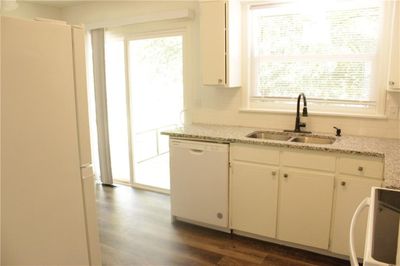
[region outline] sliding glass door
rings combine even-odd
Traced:
[[[124,29],[108,30],[105,40],[105,54],[108,126],[111,166],[113,178],[117,182],[127,183],[133,186],[147,188],[160,191],[169,191],[169,152],[168,137],[160,135],[161,131],[177,127],[183,123],[184,102],[183,97],[183,54],[184,36],[182,31],[174,31],[168,30],[133,33]]]
[[[128,44],[129,54],[129,73],[131,105],[131,117],[133,148],[133,160],[134,180],[135,184],[165,189],[169,189],[169,167],[168,138],[159,134],[163,130],[173,128],[180,124],[183,107],[183,37],[179,34],[158,35],[145,38],[130,40]]]

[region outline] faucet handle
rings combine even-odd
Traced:
[[[341,134],[341,129],[336,127],[335,125],[333,128],[336,129],[336,136],[339,136],[340,138]]]

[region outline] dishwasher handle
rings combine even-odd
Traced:
[[[200,155],[204,154],[204,150],[200,149],[195,149],[193,148],[189,150],[190,153],[196,155]]]

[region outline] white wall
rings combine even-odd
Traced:
[[[240,112],[241,104],[241,94],[239,89],[233,89],[211,88],[203,87],[199,93],[200,97],[196,102],[193,111],[192,117],[195,122],[219,124],[228,124],[246,126],[264,127],[274,129],[293,129],[295,121],[295,114],[285,114]],[[348,135],[375,136],[379,137],[396,138],[400,138],[400,126],[398,119],[376,119],[330,116],[323,116],[313,115],[309,108],[309,116],[307,119],[307,129],[316,132],[334,133],[336,131],[331,127],[336,126],[342,129],[343,134]],[[400,101],[398,95],[397,100],[393,100],[397,105],[397,109]]]
[[[188,122],[249,126],[278,129],[290,129],[294,127],[295,114],[255,113],[238,111],[242,108],[242,96],[241,91],[247,88],[231,89],[208,87],[201,86],[200,79],[200,65],[201,59],[199,51],[198,1],[180,1],[176,2],[166,1],[148,1],[142,2],[138,1],[114,3],[108,2],[88,3],[78,6],[63,8],[61,13],[64,20],[73,23],[93,24],[118,19],[145,15],[170,10],[175,10],[181,8],[189,8],[196,11],[195,19],[191,22],[193,26],[192,33],[192,44],[189,48],[191,56],[188,72],[191,80],[186,88],[186,103]],[[392,138],[400,138],[400,122],[399,117],[391,119],[379,119],[313,115],[313,110],[309,110],[310,116],[307,121],[308,129],[317,132],[334,133],[333,125],[342,128],[343,134]],[[387,95],[387,106],[395,106],[399,111],[400,99],[400,93]]]
[[[18,5],[18,8],[14,10],[10,11],[1,11],[1,15],[31,19],[38,17],[53,19],[61,19],[61,11],[59,8],[42,5],[35,4],[23,2],[21,1],[17,1]]]

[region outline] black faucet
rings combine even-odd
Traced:
[[[283,130],[286,132],[306,133],[312,133],[309,131],[302,131],[301,128],[306,126],[306,123],[300,121],[300,101],[302,96],[303,98],[303,108],[302,115],[303,117],[307,117],[308,116],[307,105],[306,97],[304,93],[300,93],[297,99],[297,110],[296,115],[295,126],[294,130]]]
[[[300,93],[297,99],[297,109],[296,116],[295,127],[294,132],[302,132],[301,129],[301,127],[305,127],[306,125],[305,123],[300,121],[300,101],[302,96],[303,98],[303,108],[302,115],[303,117],[307,117],[308,116],[307,107],[306,97],[304,93]]]

